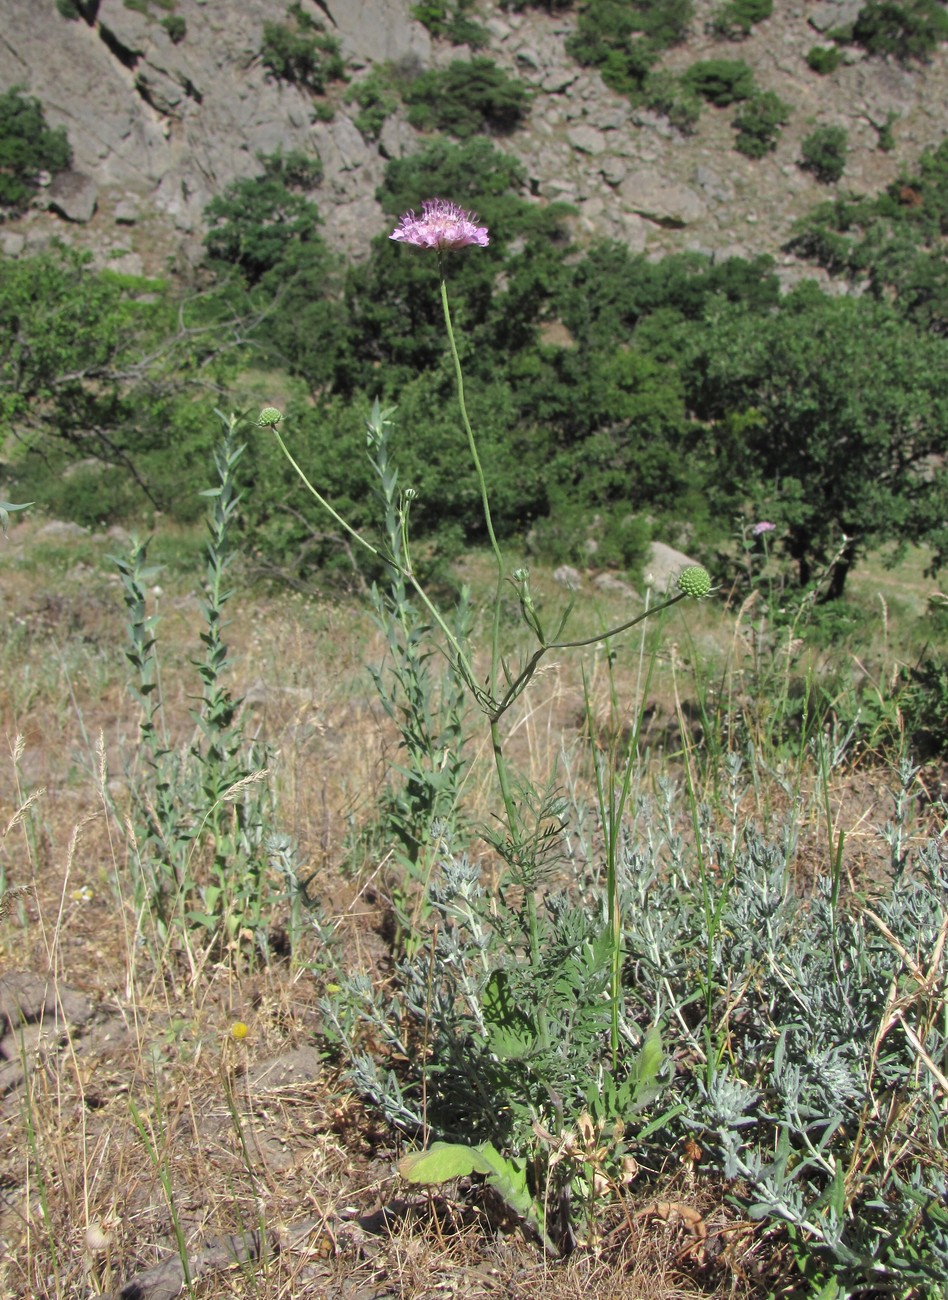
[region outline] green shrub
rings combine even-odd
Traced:
[[[315,94],[322,94],[330,81],[343,79],[345,72],[345,62],[341,55],[339,41],[323,32],[322,26],[308,15],[298,2],[288,7],[287,16],[293,24],[264,22],[260,59],[275,78],[300,86]]]
[[[939,43],[948,39],[948,13],[940,0],[905,0],[901,3],[894,3],[889,0],[869,0],[856,19],[852,33],[852,40],[874,56],[892,56],[902,62],[913,60],[926,61]]]
[[[468,45],[473,51],[485,48],[489,43],[489,34],[486,29],[469,16],[472,8],[472,0],[456,0],[450,3],[438,2],[421,3],[413,6],[411,12],[413,17],[424,25],[434,37],[450,41],[453,45]]]
[[[65,129],[61,127],[51,129],[47,125],[41,104],[37,99],[24,97],[19,88],[15,87],[0,95],[0,218],[19,215],[27,208],[38,188],[38,178],[41,171],[56,173],[68,167],[72,156]]]
[[[541,8],[551,14],[562,10],[571,8],[575,0],[501,0],[501,8],[506,11],[520,12],[528,8]]]
[[[260,158],[264,169],[261,176],[233,181],[222,194],[213,198],[204,211],[209,228],[204,243],[210,259],[239,268],[249,283],[254,284],[286,259],[290,245],[318,240],[319,209],[300,191],[310,190],[318,181],[322,172],[320,161],[298,151],[286,155],[278,154]]]
[[[693,0],[632,0],[631,6],[637,29],[660,48],[667,48],[685,41],[693,12]],[[605,8],[610,7],[615,0],[606,0]],[[595,0],[590,8],[596,7]]]
[[[903,673],[904,686],[898,697],[899,706],[911,744],[920,757],[948,756],[948,659],[943,655],[927,655],[915,666]]]
[[[645,107],[666,117],[671,125],[686,134],[691,133],[700,118],[701,104],[699,97],[672,74],[659,70],[647,77],[642,94],[642,102]]]
[[[743,104],[733,120],[733,124],[737,131],[734,147],[747,157],[759,158],[775,149],[780,135],[780,129],[790,118],[790,108],[773,92],[768,91],[755,94]]]
[[[61,16],[69,20],[76,20],[83,16],[76,4],[76,0],[56,0],[56,7]]]
[[[754,25],[764,21],[773,15],[773,0],[729,0],[712,16],[711,27],[715,35],[728,39],[741,39],[749,35]]]
[[[455,61],[445,70],[433,69],[419,76],[404,93],[405,102],[410,105],[409,121],[419,129],[436,129],[462,140],[486,132],[504,133],[512,131],[522,122],[528,107],[528,93],[525,84],[518,79],[510,77],[489,58],[479,57],[467,62]]]
[[[654,528],[642,515],[633,515],[625,503],[594,509],[577,502],[571,494],[553,494],[548,513],[531,527],[528,537],[530,552],[551,565],[568,564],[580,567],[593,566],[598,569],[620,569],[639,578],[647,559]]]
[[[706,60],[697,62],[686,69],[682,76],[683,83],[694,92],[718,107],[725,107],[733,103],[749,99],[755,91],[752,69],[743,60]]]
[[[567,52],[581,64],[597,68],[605,83],[619,93],[637,96],[643,88],[647,76],[662,50],[684,40],[692,13],[692,0],[634,0],[633,4],[622,0],[592,0],[580,13],[576,30],[566,41]]]
[[[162,20],[160,24],[174,44],[179,44],[185,39],[187,28],[185,19],[182,15],[172,14]]]
[[[824,183],[835,183],[840,179],[845,169],[847,156],[847,131],[841,127],[824,126],[816,129],[801,142],[801,166],[815,175],[817,179]]]
[[[806,57],[806,61],[811,70],[820,75],[828,75],[835,71],[840,65],[842,61],[842,53],[838,46],[815,46],[810,49]]]
[[[366,140],[377,140],[388,117],[397,109],[399,101],[392,84],[391,75],[376,64],[365,77],[353,83],[346,94],[346,102],[356,102],[361,109],[355,119],[355,125]]]

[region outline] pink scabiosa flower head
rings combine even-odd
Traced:
[[[761,521],[754,524],[752,528],[752,534],[756,537],[775,531],[776,527],[774,523],[767,521]]]
[[[396,228],[390,236],[392,240],[413,245],[419,248],[441,251],[461,248],[471,245],[482,247],[488,246],[489,240],[487,227],[478,225],[479,217],[448,201],[436,198],[423,201],[420,218],[412,210],[402,215]]]

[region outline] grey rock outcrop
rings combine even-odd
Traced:
[[[41,100],[49,123],[68,130],[75,172],[89,181],[3,230],[6,255],[34,251],[55,235],[105,258],[141,259],[146,274],[163,273],[170,259],[181,268],[201,257],[206,204],[234,181],[260,173],[259,155],[300,150],[321,156],[325,179],[315,193],[326,237],[336,249],[360,258],[385,224],[375,195],[388,160],[408,156],[429,139],[410,126],[403,106],[386,119],[377,142],[361,137],[348,91],[375,65],[390,63],[404,77],[471,56],[471,50],[436,41],[412,15],[412,0],[300,0],[303,10],[339,39],[352,81],[333,83],[318,103],[301,87],[274,78],[260,60],[265,22],[283,22],[290,0],[176,0],[174,14],[186,23],[184,38],[173,42],[156,4],[143,14],[120,0],[99,0],[95,21],[65,19],[52,0],[0,0],[5,37],[0,47],[0,87],[17,85]],[[792,256],[781,252],[795,222],[829,191],[797,167],[801,139],[816,125],[843,125],[850,136],[845,185],[873,192],[896,180],[907,161],[940,142],[948,129],[948,43],[939,47],[928,64],[903,66],[851,50],[833,77],[818,77],[805,63],[816,34],[847,23],[861,0],[783,0],[739,47],[761,89],[775,91],[793,107],[776,152],[754,161],[734,152],[733,111],[705,107],[693,135],[684,136],[659,114],[633,105],[566,53],[576,10],[504,9],[498,0],[482,0],[476,16],[490,35],[489,58],[530,88],[530,114],[524,128],[493,142],[524,165],[527,191],[539,202],[563,201],[574,206],[573,232],[581,241],[610,237],[652,257],[683,249],[776,254],[780,279],[790,284],[802,273]],[[676,75],[698,58],[735,58],[734,45],[714,38],[707,25],[720,0],[697,0],[689,41],[663,55],[663,69]],[[878,149],[879,129],[895,114],[897,150],[885,155]]]
[[[176,45],[155,17],[125,7],[123,0],[101,0],[95,24],[63,18],[51,3],[39,20],[36,0],[0,0],[6,39],[0,50],[0,85],[16,84],[41,100],[51,126],[66,126],[77,172],[99,186],[112,186],[139,197],[179,232],[201,237],[203,208],[233,180],[260,172],[259,154],[326,148],[332,156],[325,165],[330,182],[337,167],[342,174],[364,165],[366,148],[350,120],[339,116],[329,137],[312,121],[312,103],[303,89],[271,78],[259,58],[264,23],[282,15],[270,0],[206,4],[196,0],[178,0],[175,12],[187,22],[187,37]],[[351,59],[409,61],[421,67],[430,57],[430,36],[411,16],[409,0],[340,0],[324,7],[305,0],[305,7],[339,37]],[[372,195],[381,173],[382,161],[354,185],[344,182],[337,188],[349,204]],[[86,220],[72,198],[69,220]]]

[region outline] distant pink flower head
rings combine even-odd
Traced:
[[[489,242],[487,227],[477,225],[479,218],[448,201],[436,198],[423,201],[421,217],[417,217],[412,210],[402,215],[396,228],[389,238],[425,249],[446,250],[462,248],[471,245],[486,247]]]
[[[754,524],[751,531],[755,537],[775,531],[776,527],[774,523],[767,521],[761,521]]]

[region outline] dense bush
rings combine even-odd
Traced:
[[[276,79],[286,81],[306,89],[315,94],[322,94],[330,81],[342,79],[345,75],[345,62],[341,55],[338,41],[323,31],[322,26],[307,13],[298,2],[287,9],[288,23],[264,22],[260,57],[262,62]]]
[[[509,76],[489,58],[477,57],[468,62],[455,61],[445,70],[433,69],[416,78],[404,92],[405,101],[410,106],[409,121],[418,128],[439,130],[464,140],[485,132],[504,133],[512,131],[522,122],[528,107],[528,88],[518,79]]]
[[[759,159],[775,149],[780,135],[780,129],[790,118],[790,108],[773,92],[757,92],[741,106],[733,121],[736,131],[735,148],[746,156]]]
[[[754,25],[764,21],[773,14],[773,0],[728,0],[714,14],[711,21],[712,30],[716,35],[730,39],[740,39],[749,35]]]
[[[832,74],[842,63],[842,52],[836,45],[832,46],[814,46],[807,53],[806,60],[810,69],[820,75]]]
[[[717,107],[725,107],[737,102],[749,99],[755,92],[752,69],[743,60],[716,60],[700,61],[687,68],[681,77],[685,85]]]
[[[948,658],[943,654],[928,654],[919,662],[903,672],[903,686],[898,698],[899,706],[907,732],[912,738],[913,749],[921,757],[948,756]]]
[[[358,103],[360,111],[355,119],[355,125],[366,140],[377,140],[388,117],[397,109],[399,101],[390,74],[382,67],[375,64],[366,75],[353,82],[346,94],[346,101]]]
[[[618,92],[635,96],[642,90],[649,72],[662,50],[683,40],[692,14],[692,0],[632,0],[632,4],[620,0],[592,0],[580,13],[576,30],[567,40],[566,49],[579,63],[597,68],[606,84]]]
[[[34,98],[25,97],[17,87],[0,94],[0,215],[16,216],[24,211],[37,191],[40,171],[55,173],[69,166],[72,155],[64,127],[49,128],[40,102]]]
[[[937,334],[948,335],[948,276],[941,241],[948,228],[948,139],[936,149],[923,153],[915,170],[905,172],[879,196],[856,199],[838,199],[819,205],[796,229],[789,247],[835,274],[866,282],[875,296],[894,301],[900,310]]]
[[[817,179],[824,183],[835,183],[842,177],[846,164],[848,139],[846,130],[841,127],[825,126],[818,128],[803,139],[801,146],[801,166],[815,175]]]
[[[254,284],[285,260],[290,246],[315,240],[320,219],[317,207],[304,194],[319,182],[322,172],[320,160],[297,151],[287,155],[277,154],[259,158],[264,168],[262,175],[232,182],[222,194],[211,200],[205,211],[209,229],[204,242],[211,259],[239,268],[249,283]]]
[[[489,32],[472,18],[473,0],[453,0],[453,4],[440,0],[427,0],[427,2],[413,5],[411,12],[413,17],[424,25],[435,37],[448,40],[455,45],[466,45],[473,50],[484,48],[489,42]]]
[[[948,14],[941,0],[903,0],[899,4],[887,0],[870,0],[859,13],[853,28],[852,39],[871,54],[880,56],[891,55],[904,63],[913,59],[926,61],[939,43],[948,39]]]
[[[91,271],[88,256],[58,247],[35,257],[0,261],[0,425],[18,433],[9,450],[8,471],[40,506],[70,508],[84,521],[157,508],[179,519],[193,518],[201,509],[199,497],[181,490],[197,466],[205,466],[210,447],[209,402],[201,406],[188,382],[200,376],[200,390],[229,381],[233,373],[220,356],[226,348],[225,332],[206,317],[198,320],[196,304],[176,303],[162,283]],[[108,468],[100,472],[83,463],[93,460]]]
[[[873,292],[893,303],[828,299],[811,284],[782,299],[770,259],[713,261],[694,252],[652,262],[608,241],[581,251],[569,243],[564,207],[533,202],[522,166],[481,136],[459,145],[439,137],[415,155],[389,162],[378,198],[389,217],[362,262],[345,270],[321,240],[312,189],[319,179],[318,160],[297,154],[264,158],[261,176],[235,183],[209,207],[208,264],[215,288],[188,313],[188,328],[178,332],[174,303],[163,291],[149,304],[136,288],[56,264],[2,281],[7,352],[0,358],[3,416],[10,427],[36,422],[36,444],[60,448],[56,471],[80,454],[123,466],[158,502],[190,457],[189,435],[167,446],[181,399],[150,378],[148,358],[188,354],[179,368],[185,377],[228,348],[296,377],[297,412],[327,491],[363,513],[370,482],[360,470],[361,412],[373,398],[401,406],[400,428],[408,430],[403,470],[420,492],[412,517],[443,549],[483,535],[476,482],[463,472],[438,285],[439,259],[389,239],[397,215],[438,193],[476,211],[490,230],[490,246],[443,258],[470,402],[496,482],[497,528],[532,531],[538,545],[564,553],[592,534],[606,563],[634,563],[645,514],[669,528],[688,519],[688,539],[714,544],[752,500],[782,526],[780,550],[805,584],[849,537],[829,589],[836,596],[860,551],[886,541],[926,541],[937,560],[948,552],[948,485],[935,458],[943,446],[946,345],[935,333],[948,314],[948,269],[939,255],[948,221],[948,146],[923,158],[918,171],[876,199],[832,204],[810,228],[848,274],[868,274]],[[311,537],[304,519],[286,513],[284,481],[255,460],[242,471],[260,477],[253,507],[281,559],[321,561],[335,546]],[[65,492],[89,496],[95,475],[80,475]],[[117,377],[141,369],[144,383],[123,388]],[[62,377],[95,373],[94,384]]]
[[[701,99],[677,77],[664,71],[659,71],[649,75],[642,90],[641,102],[647,108],[666,117],[670,124],[685,134],[693,131],[701,115]]]

